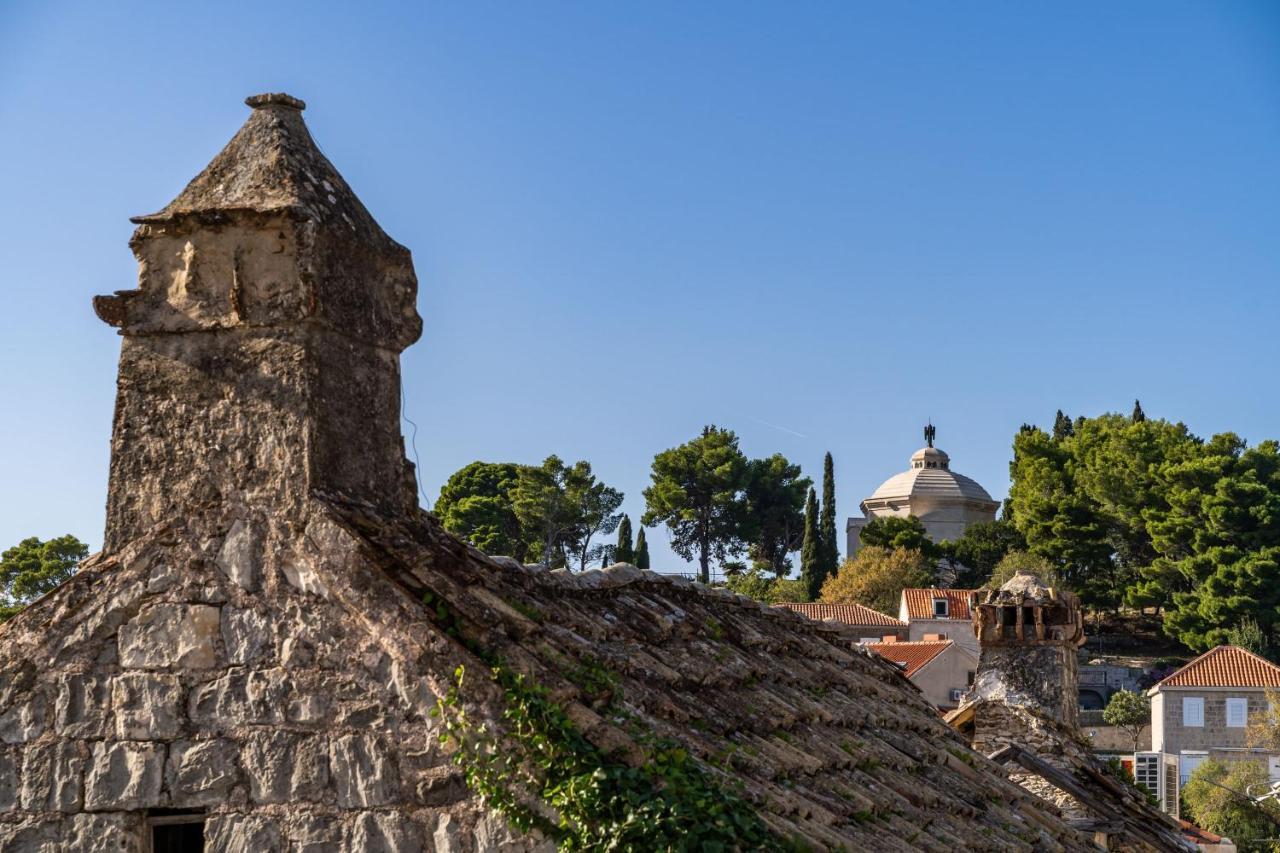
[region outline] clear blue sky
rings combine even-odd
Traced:
[[[1280,436],[1275,375],[1280,329],[1280,5],[1271,2],[873,3],[176,4],[15,2],[0,4],[0,413],[0,545],[69,532],[100,545],[118,338],[91,314],[90,296],[135,286],[128,217],[162,208],[212,157],[245,119],[244,95],[281,89],[306,99],[312,133],[386,230],[415,253],[426,333],[403,358],[408,404],[429,496],[455,468],[475,459],[536,462],[549,453],[590,460],[638,517],[651,456],[713,422],[737,430],[749,455],[781,452],[817,474],[824,450],[835,454],[840,517],[907,461],[929,416],[957,468],[1004,497],[1011,437],[1021,423],[1128,408],[1138,396],[1149,415],[1183,420],[1202,435],[1232,428],[1252,441]],[[680,569],[661,532],[652,532],[656,569]]]

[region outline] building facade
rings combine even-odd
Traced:
[[[1138,755],[1135,761],[1145,777],[1148,765],[1176,762],[1179,789],[1199,765],[1210,759],[1227,761],[1254,760],[1266,766],[1271,781],[1280,781],[1280,752],[1252,747],[1249,742],[1249,727],[1265,719],[1269,712],[1267,690],[1280,690],[1280,667],[1240,647],[1225,645],[1209,650],[1148,690],[1152,707],[1152,740],[1150,753]]]
[[[961,589],[941,588],[908,588],[903,590],[900,601],[899,620],[907,624],[907,639],[920,642],[929,636],[952,640],[975,655],[979,653],[979,642],[973,630],[971,618],[970,599],[974,591]]]
[[[860,504],[864,516],[848,518],[846,525],[847,553],[852,558],[861,547],[860,532],[873,518],[914,516],[922,522],[929,537],[936,542],[958,539],[971,524],[995,519],[999,505],[982,486],[970,478],[952,471],[948,454],[933,445],[937,430],[931,425],[925,428],[926,446],[912,454],[908,469],[888,479]]]
[[[978,659],[978,654],[949,639],[940,639],[931,635],[920,641],[901,641],[895,640],[869,644],[869,648],[884,658],[902,667],[904,675],[917,686],[928,700],[943,711],[957,708],[974,682]]]

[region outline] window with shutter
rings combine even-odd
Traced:
[[[1184,697],[1183,702],[1183,725],[1187,727],[1203,727],[1204,723],[1203,708],[1203,698],[1199,697]]]
[[[1226,725],[1229,727],[1246,727],[1247,723],[1247,698],[1230,697],[1226,701]]]

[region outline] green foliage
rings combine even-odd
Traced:
[[[643,525],[666,524],[671,534],[671,548],[685,560],[698,559],[700,581],[709,584],[711,560],[721,561],[743,549],[741,536],[744,501],[743,492],[747,479],[747,460],[739,448],[737,436],[731,431],[713,426],[704,427],[700,436],[684,444],[657,454],[652,463],[651,484],[644,492],[646,510],[642,518]]]
[[[975,588],[991,577],[996,567],[1009,552],[1027,549],[1025,539],[1010,520],[1001,520],[975,523],[969,526],[958,540],[941,543],[947,556],[960,570],[956,578],[955,585],[960,588]]]
[[[920,519],[913,515],[908,517],[890,516],[873,518],[860,530],[860,541],[863,545],[891,549],[903,549],[919,551],[934,560],[944,556],[943,550],[928,537],[924,526]]]
[[[617,542],[611,553],[611,557],[614,562],[625,563],[635,563],[635,550],[632,543],[632,526],[628,515],[623,515],[618,527]]]
[[[650,557],[644,528],[642,526],[637,534],[635,550],[635,558],[634,563],[638,568],[646,570],[650,569]]]
[[[1055,566],[1046,557],[1024,551],[1011,551],[1003,557],[993,570],[991,575],[983,585],[989,588],[998,589],[1019,571],[1029,572],[1038,576],[1047,586],[1061,589],[1063,585],[1062,579]]]
[[[1250,786],[1256,786],[1255,793],[1268,784],[1268,772],[1260,762],[1247,760],[1226,762],[1211,759],[1203,762],[1191,775],[1181,793],[1185,817],[1200,827],[1230,838],[1243,850],[1262,840],[1280,835],[1280,829],[1274,821],[1280,816],[1280,810],[1273,801],[1263,804],[1252,803],[1247,797]]]
[[[513,827],[524,832],[539,829],[564,850],[790,850],[792,846],[772,835],[748,800],[716,783],[677,742],[655,740],[642,744],[645,761],[637,767],[602,752],[583,735],[545,688],[497,664],[491,674],[503,695],[502,729],[499,733],[469,719],[459,698],[465,674],[461,666],[456,673],[457,685],[434,711],[445,723],[441,740],[456,747],[452,761],[464,770],[467,784],[485,806],[501,812]]]
[[[515,488],[512,494],[512,506],[523,531],[531,543],[529,553],[538,556],[543,564],[555,567],[567,565],[571,556],[583,570],[592,555],[591,542],[595,535],[613,533],[622,517],[616,511],[623,501],[623,494],[596,479],[588,462],[579,461],[568,467],[558,456],[550,455],[539,467],[525,466],[519,469]]]
[[[0,553],[0,622],[7,620],[36,598],[54,589],[74,575],[77,566],[88,554],[88,547],[74,536],[69,534],[46,541],[31,537]]]
[[[1271,644],[1268,637],[1256,620],[1250,617],[1244,617],[1237,625],[1229,630],[1226,639],[1229,644],[1243,648],[1267,659],[1271,656]]]
[[[527,542],[513,508],[513,495],[520,467],[512,463],[491,463],[476,461],[455,472],[444,484],[433,510],[444,528],[488,554],[509,556],[524,560]]]
[[[772,576],[756,565],[748,570],[728,576],[725,585],[729,590],[769,604],[790,603],[800,603],[812,601],[802,579],[789,579]]]
[[[801,556],[801,579],[811,601],[820,592],[823,580],[821,563],[822,557],[822,546],[820,529],[818,525],[818,509],[815,491],[810,488],[806,499],[803,522],[803,538]]]
[[[821,591],[820,600],[829,603],[858,603],[883,613],[891,615],[898,613],[902,589],[933,586],[934,580],[934,562],[918,550],[904,549],[889,549],[877,546],[863,546],[853,559],[845,561],[835,576],[827,580]]]
[[[772,572],[779,577],[787,575],[792,567],[789,554],[801,547],[804,523],[803,510],[806,491],[811,485],[810,479],[801,475],[801,466],[792,464],[779,453],[767,458],[748,461],[740,538],[751,543],[749,550],[753,564]]]
[[[823,582],[837,571],[839,564],[839,551],[833,461],[831,454],[827,452],[824,457],[821,507],[819,524],[822,547],[820,567]]]
[[[1053,441],[1061,441],[1074,435],[1074,428],[1071,419],[1067,416],[1059,409],[1056,414],[1053,432]]]
[[[1107,724],[1118,727],[1132,738],[1135,752],[1137,752],[1142,729],[1151,723],[1151,699],[1143,692],[1135,692],[1121,689],[1112,695],[1103,713],[1103,719]]]

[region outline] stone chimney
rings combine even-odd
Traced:
[[[1077,648],[1085,642],[1079,599],[1073,593],[1048,587],[1034,574],[1020,571],[999,589],[974,592],[971,607],[974,629],[980,643],[980,658],[969,700],[987,699],[976,720],[977,742],[982,740],[987,727],[997,729],[1006,724],[994,719],[991,726],[984,725],[984,716],[990,715],[1002,704],[1022,707],[1073,730],[1078,729],[1078,681]]]
[[[113,432],[104,552],[111,553],[166,519],[226,515],[247,508],[285,519],[302,511],[309,495],[319,492],[371,503],[390,513],[405,513],[417,506],[412,467],[405,457],[400,428],[400,353],[420,336],[416,279],[409,251],[388,237],[316,146],[302,118],[303,102],[286,94],[262,94],[245,100],[252,110],[246,123],[211,163],[163,211],[131,220],[139,225],[129,243],[139,263],[139,288],[94,298],[95,312],[123,335]]]

